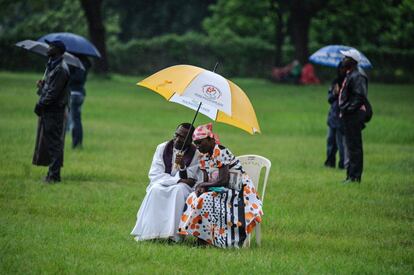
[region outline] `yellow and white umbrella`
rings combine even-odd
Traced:
[[[137,83],[137,85],[145,87],[159,94],[169,101],[183,105],[207,116],[216,121],[225,123],[242,129],[252,134],[261,131],[252,105],[249,99],[240,87],[216,73],[199,67],[188,65],[177,65],[166,68]]]

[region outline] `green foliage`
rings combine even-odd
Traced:
[[[396,7],[392,5],[393,0],[379,1],[374,0],[360,1],[332,0],[327,3],[326,7],[319,12],[312,22],[312,40],[316,41],[320,44],[338,44],[351,45],[355,47],[366,45],[384,46],[383,41],[383,35],[391,31],[391,27],[393,23]]]
[[[111,9],[104,9],[104,12],[103,17],[105,18],[104,23],[106,35],[106,40],[107,44],[110,44],[115,42],[119,40],[118,37],[120,34],[122,29],[120,23],[121,19],[121,15],[115,11]]]
[[[272,54],[273,46],[257,38],[223,37],[210,37],[196,33],[188,33],[180,36],[172,34],[152,38],[145,40],[132,40],[127,43],[115,43],[108,46],[110,65],[113,70],[118,72],[131,74],[149,74],[159,69],[178,64],[190,64],[203,67],[211,70],[216,62],[221,63],[218,70],[226,75],[234,75],[243,76],[248,75],[259,76],[263,76],[270,72],[271,62],[268,57]]]
[[[71,32],[86,36],[87,31],[87,25],[79,1],[66,0],[60,1],[45,1],[47,0],[37,1],[24,0],[7,4],[2,12],[4,16],[0,20],[0,25],[2,28],[2,37],[11,37],[19,39],[33,39],[35,40],[48,33],[57,32]]]
[[[310,53],[327,44],[343,44],[353,46],[362,51],[373,63],[374,69],[369,73],[372,80],[384,82],[412,82],[412,65],[414,61],[414,0],[384,1],[371,0],[363,1],[332,0],[326,1],[317,0],[295,1],[262,0],[246,2],[242,0],[172,1],[156,0],[151,2],[140,0],[128,0],[124,1],[107,0],[103,2],[103,12],[111,71],[132,74],[147,74],[164,67],[180,63],[188,63],[212,69],[216,61],[220,61],[222,71],[229,75],[268,77],[276,54],[276,30],[278,22],[275,11],[282,11],[281,21],[284,25],[282,31],[283,38],[281,64],[286,64],[294,59],[295,51],[290,35],[293,22],[291,16],[293,8],[298,7],[298,3],[312,14],[309,45]],[[18,41],[25,39],[36,39],[47,33],[65,31],[77,33],[87,37],[87,25],[79,1],[25,0],[16,1],[8,0],[0,0],[0,66],[9,70],[37,70],[45,67],[42,59],[12,46]]]
[[[341,185],[340,181],[346,176],[344,171],[324,168],[327,103],[325,85],[307,87],[299,86],[276,85],[262,80],[246,79],[234,79],[253,102],[263,134],[254,136],[227,125],[214,122],[214,128],[220,136],[221,141],[237,155],[255,153],[268,158],[273,162],[265,197],[261,247],[253,246],[249,249],[222,249],[197,247],[191,241],[181,244],[169,244],[161,242],[135,242],[129,234],[135,224],[137,210],[144,196],[148,181],[147,174],[156,145],[170,138],[177,124],[191,119],[194,112],[164,99],[149,90],[136,87],[135,83],[143,78],[114,75],[110,80],[91,76],[86,85],[87,97],[83,107],[84,149],[76,152],[70,149],[71,138],[67,134],[64,167],[62,171],[63,182],[59,185],[47,186],[40,183],[48,168],[31,166],[37,119],[32,111],[36,97],[34,85],[42,73],[32,74],[0,72],[0,79],[0,220],[0,274],[294,274],[414,274],[413,222],[414,218],[414,129],[412,125],[414,114],[414,85],[370,85],[369,97],[377,113],[364,131],[364,174],[362,185]],[[196,125],[210,121],[205,116],[198,116]]]
[[[313,17],[310,29],[310,43],[318,45],[335,44],[344,44],[359,47],[373,46],[380,47],[389,47],[397,49],[409,49],[414,46],[414,0],[394,1],[390,0],[382,1],[371,0],[363,1],[355,1],[337,0],[323,1],[309,0],[307,1],[274,1],[273,5],[282,10],[285,17],[289,17],[293,8],[299,3],[312,13]],[[219,0],[216,4],[211,6],[212,15],[204,20],[203,26],[208,33],[213,36],[227,35],[257,37],[271,42],[275,39],[274,34],[276,25],[274,10],[272,6],[272,1],[262,0],[249,2],[248,6],[243,0]],[[294,25],[294,21],[289,22]]]
[[[59,1],[44,0],[38,1],[24,0],[18,1],[0,0],[0,5],[3,9],[0,9],[0,42],[0,67],[10,70],[43,70],[47,59],[14,46],[18,41],[29,39],[36,40],[49,33],[56,32],[71,32],[86,36],[87,30],[87,25],[79,1],[73,1],[69,0]]]
[[[201,23],[204,18],[209,15],[208,11],[208,7],[214,0],[193,1],[183,0],[168,1],[162,0],[154,0],[150,2],[146,0],[126,0],[122,1],[114,0],[108,0],[104,2],[105,10],[111,10],[120,16],[119,24],[120,28],[119,39],[123,41],[127,41],[131,39],[139,39],[152,37],[170,33],[182,34],[191,31],[201,31]]]
[[[385,33],[382,35],[384,43],[390,47],[396,47],[404,49],[412,49],[414,46],[414,0],[403,0],[401,4],[396,7],[392,8],[393,16],[392,21],[393,23],[390,27],[390,31]]]
[[[212,12],[211,16],[206,18],[203,23],[203,27],[211,37],[232,35],[230,36],[251,37],[257,37],[269,41],[273,41],[274,37],[274,15],[271,11],[271,2],[267,0],[250,1],[247,5],[245,1],[239,0],[219,0],[216,4],[209,6]]]

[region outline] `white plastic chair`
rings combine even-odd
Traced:
[[[240,161],[243,168],[249,176],[253,183],[258,193],[260,194],[260,177],[262,168],[265,168],[265,173],[263,183],[261,189],[261,194],[260,199],[264,202],[265,191],[271,166],[271,161],[264,157],[257,155],[243,155],[237,157]],[[261,242],[261,224],[258,222],[255,228],[256,242],[259,246]],[[248,248],[250,245],[250,241],[251,233],[246,239],[243,246]]]

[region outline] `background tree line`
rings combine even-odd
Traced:
[[[87,36],[98,48],[105,58],[96,61],[95,70],[104,73],[109,71],[132,74],[147,74],[164,67],[180,63],[188,63],[209,68],[217,61],[221,62],[224,75],[267,77],[272,66],[281,66],[296,58],[304,65],[312,52],[327,44],[345,44],[358,48],[372,61],[374,68],[370,74],[377,81],[412,81],[412,64],[414,60],[414,0],[355,1],[343,0],[258,0],[254,1],[232,0],[174,1],[160,0],[98,0],[60,1],[44,0],[38,1],[22,0],[18,1],[0,0],[0,69],[32,69],[43,64],[12,46],[15,42],[25,39],[36,39],[50,32],[68,31]]]

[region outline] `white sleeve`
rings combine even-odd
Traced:
[[[155,154],[154,154],[150,170],[148,176],[150,180],[150,185],[156,184],[160,184],[164,186],[168,186],[177,184],[180,178],[178,173],[174,176],[169,175],[171,174],[165,173],[165,167],[163,159],[163,152],[165,148],[166,143],[164,143],[159,145],[158,144]]]

